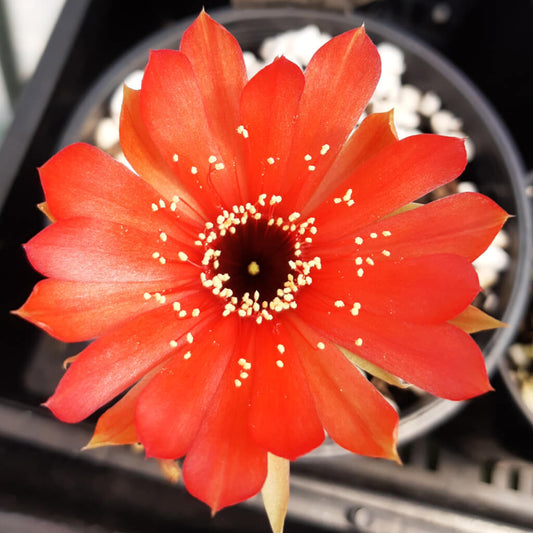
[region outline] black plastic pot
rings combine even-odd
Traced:
[[[404,51],[407,67],[404,79],[424,90],[435,90],[442,99],[446,108],[462,118],[464,126],[476,146],[476,159],[467,169],[468,179],[475,181],[481,191],[496,200],[502,207],[515,216],[506,226],[511,242],[509,252],[512,258],[511,266],[501,277],[498,289],[500,304],[498,315],[509,327],[477,336],[478,341],[483,350],[489,372],[493,372],[514,336],[527,303],[532,241],[531,210],[524,194],[524,170],[510,135],[483,96],[456,68],[425,44],[397,29],[368,18],[320,11],[287,8],[283,9],[222,10],[211,13],[219,21],[237,38],[244,50],[255,51],[266,37],[311,24],[317,24],[322,31],[335,35],[364,23],[369,34],[375,42],[388,41],[400,47]],[[150,49],[176,48],[183,32],[192,20],[185,20],[153,35],[139,44],[114,64],[86,94],[64,132],[60,142],[60,147],[79,140],[90,140],[97,121],[104,116],[109,97],[131,71],[145,67]],[[401,411],[399,439],[400,445],[406,443],[430,430],[458,411],[462,404],[424,395]],[[339,448],[327,443],[313,455],[329,455],[339,453]]]
[[[521,383],[517,373],[518,368],[508,352],[506,356],[501,358],[499,362],[499,373],[512,401],[517,408],[520,414],[514,419],[526,424],[530,438],[533,438],[533,409],[525,403],[521,389]],[[533,341],[533,294],[531,291],[533,287],[530,287],[530,302],[517,336],[515,342],[525,345],[530,345]],[[526,182],[529,188],[533,187],[533,171],[530,171],[526,177]],[[533,279],[533,262],[530,273],[532,281]],[[533,363],[528,366],[533,369]],[[531,451],[531,446],[525,446]]]

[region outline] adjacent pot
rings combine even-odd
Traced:
[[[520,416],[516,418],[520,426],[529,428],[529,434],[533,436],[533,403],[530,399],[533,395],[533,362],[531,351],[533,347],[533,294],[530,286],[530,302],[517,336],[513,344],[509,349],[505,357],[501,358],[499,362],[499,373],[513,403],[517,406]],[[530,191],[533,186],[533,174],[531,170],[526,177],[526,182]],[[533,263],[530,274],[533,281]]]
[[[532,241],[531,208],[524,195],[523,167],[511,138],[498,117],[480,93],[457,69],[426,45],[403,32],[369,18],[329,12],[287,8],[283,9],[224,9],[210,13],[237,38],[244,50],[256,51],[266,37],[313,24],[331,35],[336,35],[364,23],[369,34],[375,42],[387,41],[400,47],[404,51],[407,68],[405,79],[423,90],[435,90],[449,109],[461,118],[476,147],[476,159],[467,167],[468,178],[476,182],[479,190],[496,200],[500,205],[515,217],[508,222],[506,230],[510,237],[509,253],[512,259],[509,269],[502,274],[497,288],[500,305],[497,314],[509,327],[476,336],[483,351],[489,372],[492,373],[515,335],[527,303]],[[112,93],[133,70],[145,68],[150,49],[177,48],[181,35],[193,20],[184,20],[157,33],[142,42],[109,68],[87,93],[66,128],[60,141],[60,147],[81,140],[91,142],[96,123],[104,116]],[[444,421],[459,410],[462,404],[425,395],[413,396],[400,409],[399,443],[403,444],[423,434]],[[314,455],[332,455],[340,452],[339,447],[327,442]]]

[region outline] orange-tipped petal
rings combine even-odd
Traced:
[[[161,294],[165,293],[167,286],[159,282],[102,283],[76,282],[53,279],[47,279],[39,282],[24,305],[15,313],[45,330],[49,334],[65,342],[78,342],[98,337],[140,314],[160,306]],[[173,293],[164,297],[171,304],[181,294],[177,290],[179,284],[172,287]]]
[[[250,379],[239,379],[240,367],[237,354],[230,362],[199,431],[184,461],[183,468],[183,475],[186,487],[190,493],[210,506],[213,514],[225,507],[242,501],[258,493],[264,484],[267,473],[267,451],[256,444],[250,436],[248,418],[250,410],[249,404],[251,389]]]
[[[165,163],[172,168],[207,215],[217,218],[217,207],[223,204],[230,206],[239,202],[239,194],[232,161],[224,161],[211,131],[197,78],[187,57],[182,52],[170,50],[151,51],[150,59],[144,75],[140,96],[140,110],[143,121],[151,138],[159,150]]]
[[[341,309],[325,306],[323,300],[317,300],[315,295],[307,293],[301,295],[299,307],[306,310],[300,314],[304,320],[326,338],[391,373],[437,396],[454,400],[464,400],[491,390],[481,350],[471,337],[458,328],[446,323],[442,324],[419,324],[395,319],[389,316],[373,314],[361,307],[355,316],[351,313],[351,302]]]
[[[398,460],[396,448],[398,421],[398,415],[392,407],[358,370],[330,342],[326,341],[301,322],[297,320],[293,334],[302,349],[299,356],[314,397],[319,415],[329,436],[341,446],[355,453]]]
[[[354,228],[352,234],[342,239],[325,239],[319,234],[314,238],[324,261],[352,255],[381,256],[383,248],[391,251],[392,257],[414,257],[426,255],[447,253],[460,255],[473,262],[490,244],[507,219],[509,215],[489,198],[477,193],[462,193],[443,198],[425,205],[408,204],[412,207],[364,227]]]
[[[182,476],[181,468],[177,462],[173,460],[159,459],[158,462],[161,471],[164,476],[170,483],[174,484],[178,483]]]
[[[82,450],[88,450],[106,446],[111,446],[135,444],[139,442],[134,422],[133,420],[118,418],[114,416],[108,415],[109,411],[114,408],[110,408],[99,419],[93,435],[91,439]]]
[[[190,316],[179,321],[175,319],[176,314],[171,305],[165,305],[160,308],[139,316],[98,339],[82,351],[66,372],[53,395],[45,404],[59,419],[68,422],[79,422],[104,405],[132,385],[158,364],[164,360],[174,351],[187,344],[187,335],[201,334],[209,317],[202,323]]]
[[[286,514],[288,508],[290,485],[290,463],[287,459],[281,458],[269,453],[268,456],[268,473],[265,482],[261,491],[264,505],[268,516],[270,525],[273,533],[282,533]]]
[[[408,137],[385,147],[357,168],[349,178],[329,196],[326,201],[313,211],[313,215],[321,224],[321,239],[332,240],[351,234],[354,228],[361,227],[395,211],[402,206],[419,198],[437,187],[454,179],[460,175],[466,164],[466,153],[461,139],[428,134]]]
[[[297,357],[302,347],[295,342],[278,323],[274,329],[268,323],[256,330],[254,345],[256,363],[249,372],[252,380],[252,393],[249,419],[252,436],[259,445],[278,456],[293,460],[317,447],[324,439],[324,432],[302,367]]]
[[[191,253],[195,251],[193,247],[186,248],[167,239],[164,243],[160,238],[159,227],[151,234],[117,223],[87,218],[70,218],[61,220],[44,229],[25,245],[27,255],[34,268],[46,276],[72,281],[93,282],[138,282],[162,280],[174,280],[191,276],[197,270],[189,262],[180,260],[180,252]]]
[[[172,201],[172,198],[176,195],[194,207],[195,213],[201,209],[184,185],[179,179],[178,175],[163,157],[151,138],[143,121],[140,109],[140,91],[124,86],[124,93],[120,119],[120,140],[122,149],[127,160],[144,181],[148,183],[168,201]]]
[[[184,237],[184,228],[177,227],[174,220],[178,214],[184,222],[190,222],[182,211],[183,202],[177,202],[174,211],[170,210],[171,201],[165,201],[158,192],[123,165],[95,147],[82,143],[78,143],[64,148],[39,169],[42,184],[46,195],[48,208],[55,218],[61,219],[83,217],[109,221],[131,226],[144,231],[153,231],[155,227],[177,238]],[[203,227],[196,222],[191,222],[199,230]]]
[[[232,341],[236,334],[234,324],[215,324],[207,336],[198,338],[193,346],[186,343],[152,380],[140,397],[136,409],[135,417],[139,436],[148,456],[169,459],[179,458],[187,452],[198,430],[212,399],[228,361],[233,352]]]
[[[260,71],[248,82],[242,94],[240,123],[246,128],[246,137],[242,137],[242,141],[246,172],[249,198],[254,201],[262,194],[277,194],[285,178],[284,173],[289,163],[292,137],[300,99],[304,85],[304,77],[299,67],[282,57]]]
[[[234,159],[235,131],[238,125],[239,107],[241,93],[246,82],[247,76],[242,51],[236,39],[224,28],[203,11],[202,11],[193,24],[185,31],[181,40],[180,51],[184,53],[190,62],[196,77],[204,106],[208,117],[209,126],[221,155],[222,160],[229,162]]]
[[[449,323],[461,329],[467,333],[472,334],[481,331],[503,327],[507,327],[508,325],[490,316],[474,306],[469,306],[461,313],[449,321]]]
[[[393,119],[393,111],[385,113],[377,113],[368,115],[348,139],[342,149],[325,175],[323,180],[314,191],[310,191],[311,197],[305,208],[306,210],[311,211],[318,205],[353,173],[355,169],[385,147],[398,141]]]
[[[305,71],[305,88],[301,99],[292,150],[292,155],[287,174],[287,182],[281,195],[290,201],[293,209],[301,212],[309,197],[320,183],[354,127],[358,118],[366,106],[376,86],[380,73],[380,59],[376,48],[366,34],[364,28],[357,28],[334,38],[319,49],[309,63]]]
[[[47,202],[42,202],[37,205],[37,206],[40,211],[45,215],[50,222],[54,222],[55,218],[51,212]]]
[[[324,294],[324,304],[332,309],[345,308],[348,314],[355,301],[364,309],[378,315],[420,323],[440,323],[451,319],[465,309],[473,300],[480,290],[477,274],[469,261],[461,256],[449,254],[439,254],[409,258],[403,258],[395,253],[394,249],[390,250],[385,242],[382,249],[388,254],[355,254],[355,258],[324,265],[320,273],[313,277],[313,281],[316,291]]]

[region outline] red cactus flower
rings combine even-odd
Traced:
[[[164,459],[184,458],[183,475],[188,490],[216,510],[255,495],[265,483],[268,456],[293,460],[322,444],[325,432],[340,445],[357,454],[396,459],[397,414],[353,363],[394,381],[396,376],[438,396],[461,401],[490,389],[481,351],[465,330],[482,327],[486,320],[470,306],[480,287],[471,262],[487,247],[506,219],[505,212],[481,194],[463,193],[411,209],[401,208],[460,174],[467,162],[462,140],[427,134],[397,140],[390,113],[371,115],[353,130],[377,83],[381,66],[376,49],[361,27],[334,38],[317,52],[304,72],[282,56],[247,82],[241,48],[227,31],[203,13],[183,36],[180,51],[162,50],[151,54],[140,92],[126,89],[121,120],[121,146],[135,173],[93,147],[81,143],[65,148],[39,170],[52,223],[25,245],[31,264],[48,278],[40,282],[18,313],[64,342],[96,339],[77,356],[46,405],[60,420],[77,423],[127,390],[99,419],[91,446],[142,442],[148,456]]]

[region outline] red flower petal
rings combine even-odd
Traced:
[[[168,304],[178,299],[179,293],[175,292],[185,283],[173,283],[170,293],[165,285],[160,282],[100,283],[76,282],[51,279],[46,279],[37,284],[27,302],[15,313],[45,330],[49,334],[65,342],[78,342],[98,337],[119,326],[127,320],[161,305],[159,299],[163,293]]]
[[[178,238],[186,236],[189,241],[190,231],[185,227],[192,223],[193,230],[200,231],[204,228],[197,222],[192,222],[182,212],[183,202],[176,202],[174,211],[170,211],[170,201],[161,203],[161,196],[154,189],[125,167],[107,154],[89,144],[77,143],[63,149],[40,168],[40,175],[48,207],[56,219],[85,216],[84,217],[113,221],[147,231],[164,231]],[[180,224],[176,224],[176,218],[180,218]]]
[[[241,49],[235,38],[223,27],[202,11],[193,24],[185,31],[181,40],[180,49],[187,57],[191,64],[197,80],[208,119],[210,129],[215,139],[223,161],[231,162],[234,158],[235,130],[238,125],[239,105],[242,90],[247,80],[246,70]]]
[[[170,246],[172,242],[162,242],[157,231],[152,235],[121,224],[88,218],[73,218],[58,221],[43,230],[27,243],[25,247],[29,260],[36,269],[46,276],[66,280],[96,282],[119,282],[169,280],[189,278],[197,273],[197,268],[179,259],[179,252],[194,253],[195,249],[179,246]],[[164,263],[160,262],[163,256]]]
[[[164,306],[133,319],[121,327],[100,338],[83,350],[69,368],[59,384],[54,394],[45,404],[61,420],[68,422],[77,422],[85,418],[133,384],[153,367],[168,357],[174,351],[187,343],[186,337],[188,333],[199,335],[209,318],[207,311],[201,315],[202,320],[190,317],[179,320],[171,306]],[[204,309],[206,302],[190,301],[191,305]]]
[[[186,487],[191,494],[209,505],[214,513],[224,507],[238,503],[256,494],[264,484],[267,472],[267,451],[259,447],[252,439],[249,428],[250,398],[250,379],[239,380],[239,387],[235,380],[239,378],[238,354],[235,354],[224,375],[201,427],[185,459],[183,466],[183,475]]]
[[[471,337],[459,329],[449,324],[417,324],[396,319],[392,317],[373,314],[362,307],[355,317],[349,311],[351,303],[341,310],[333,311],[309,291],[300,296],[298,309],[306,309],[300,315],[309,325],[326,338],[391,373],[437,396],[454,400],[463,400],[484,393],[491,389],[488,379],[481,350]]]
[[[304,85],[304,77],[299,67],[282,57],[265,67],[249,81],[242,93],[240,123],[246,127],[248,137],[242,139],[246,171],[246,180],[249,191],[247,197],[254,202],[260,194],[277,194],[285,178],[284,172],[289,161],[292,136],[299,103]]]
[[[456,138],[427,134],[409,137],[385,147],[359,167],[354,172],[324,203],[313,212],[320,224],[321,239],[334,240],[353,233],[353,229],[369,224],[457,177],[465,169],[466,157],[463,141]],[[350,192],[352,203],[342,199]]]
[[[460,255],[472,261],[487,248],[508,218],[508,214],[489,198],[477,193],[461,193],[444,198],[405,212],[384,219],[365,227],[356,229],[351,236],[333,243],[325,240],[319,232],[313,241],[321,248],[320,255],[324,261],[330,257],[335,259],[346,254],[353,254],[354,246],[354,237],[360,237],[364,242],[358,253],[368,255],[380,255],[383,248],[391,251],[391,257],[410,257],[440,253],[451,253]],[[380,238],[369,238],[370,234],[375,234]],[[384,230],[387,235],[386,239],[382,238]]]
[[[137,405],[135,417],[139,436],[148,456],[171,459],[179,458],[187,452],[200,426],[232,353],[236,334],[234,321],[229,319],[215,324],[192,344],[186,344],[162,369],[152,380],[140,397]]]
[[[251,412],[249,417],[252,436],[261,447],[278,456],[293,460],[315,448],[324,441],[324,432],[313,401],[298,355],[301,349],[301,342],[295,343],[281,325],[277,325],[275,333],[269,323],[257,328],[253,344],[255,352],[250,373],[252,380]]]
[[[455,253],[473,261],[488,247],[509,216],[504,210],[488,197],[477,193],[463,193],[450,196],[379,222],[370,231],[381,232],[388,229],[391,233],[390,247],[394,249],[395,254],[407,256],[436,253]]]
[[[355,169],[385,147],[398,141],[393,121],[393,111],[386,113],[377,113],[367,116],[359,126],[348,139],[321,182],[314,191],[309,191],[310,199],[306,204],[305,211],[311,211],[316,207],[326,198],[353,173]]]
[[[140,109],[140,92],[124,86],[124,93],[120,119],[120,143],[125,156],[128,161],[139,175],[165,198],[170,201],[176,194],[194,208],[194,213],[202,210],[173,170],[163,157],[151,138],[143,121]]]
[[[367,36],[363,28],[358,28],[338,36],[331,40],[316,52],[305,71],[305,87],[300,104],[286,186],[282,193],[285,198],[294,201],[294,210],[300,211],[327,171],[354,127],[358,118],[367,104],[376,86],[380,72],[380,59],[376,48]],[[305,155],[311,156],[311,160],[306,160]],[[310,171],[310,165],[315,169]]]
[[[209,127],[209,123],[196,76],[188,59],[182,52],[167,50],[151,51],[150,60],[144,74],[140,97],[140,108],[142,117],[151,138],[160,151],[164,160],[176,173],[208,215],[216,217],[217,211],[216,207],[221,204],[230,205],[238,203],[239,195],[231,161],[223,161],[215,140]],[[217,169],[218,164],[223,164],[223,168]]]
[[[469,260],[456,255],[441,254],[394,260],[397,256],[393,255],[389,259],[380,254],[370,255],[333,263],[325,263],[321,272],[313,277],[313,290],[324,295],[325,304],[335,310],[335,302],[339,302],[349,310],[354,302],[358,302],[362,308],[375,314],[420,323],[436,323],[448,321],[464,310],[473,300],[480,289],[477,275]],[[368,264],[364,257],[371,258],[372,265]]]
[[[396,445],[398,422],[398,415],[392,407],[358,370],[346,358],[339,350],[329,343],[319,345],[324,348],[319,350],[318,345],[323,339],[297,319],[292,334],[300,349],[299,357],[305,370],[305,375],[313,394],[321,421],[330,437],[339,445],[355,453],[376,457],[398,460]]]

